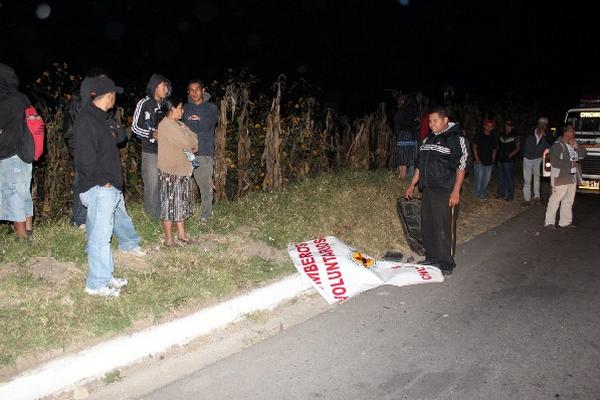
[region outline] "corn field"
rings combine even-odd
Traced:
[[[283,74],[273,83],[271,93],[256,93],[253,79],[245,77],[230,78],[223,82],[212,82],[208,87],[219,110],[219,123],[215,132],[215,164],[213,181],[215,202],[233,200],[252,192],[280,190],[288,184],[337,169],[366,170],[372,168],[395,168],[396,148],[391,118],[393,112],[384,101],[371,113],[358,117],[353,121],[331,108],[322,107],[315,96],[303,93],[301,84],[289,84]],[[33,195],[37,219],[56,219],[69,215],[72,198],[73,163],[63,137],[64,110],[72,92],[77,90],[81,78],[69,73],[67,64],[56,64],[26,89],[46,122],[46,144],[44,156],[34,164]],[[527,127],[535,118],[534,109],[512,104],[509,100],[485,108],[467,97],[459,102],[455,97],[453,88],[445,88],[443,99],[469,138],[474,135],[484,118],[495,118],[499,123],[510,118],[517,127]],[[141,168],[141,145],[132,137],[121,150],[127,197],[139,200],[142,191]],[[137,100],[144,96],[140,88],[119,96],[116,117],[126,126],[131,126],[133,109]],[[421,115],[427,110],[429,100],[420,93],[414,93]]]

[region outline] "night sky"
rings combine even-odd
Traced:
[[[539,101],[541,110],[550,113],[568,108],[582,95],[600,93],[600,69],[595,64],[598,60],[597,30],[600,23],[589,8],[594,2],[571,1],[556,5],[540,2],[517,1],[334,0],[266,0],[142,1],[106,0],[71,2],[62,1],[0,0],[0,61],[12,65],[25,83],[56,61],[66,61],[74,72],[80,74],[95,66],[106,68],[118,84],[142,86],[152,72],[162,72],[174,82],[176,91],[183,93],[185,81],[197,76],[207,81],[224,78],[226,68],[245,68],[265,82],[273,82],[281,72],[291,81],[303,77],[322,87],[322,99],[353,113],[372,111],[377,103],[391,96],[385,89],[422,90],[431,97],[440,96],[445,85],[453,85],[458,93],[470,92],[491,99],[509,94],[530,101]]]

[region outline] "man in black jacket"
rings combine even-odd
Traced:
[[[132,127],[132,131],[142,142],[142,176],[144,187],[143,199],[145,212],[155,218],[160,219],[160,204],[158,180],[157,155],[157,144],[154,138],[154,133],[156,129],[156,113],[160,108],[163,101],[171,92],[171,85],[169,80],[160,74],[153,74],[148,83],[146,91],[146,96],[137,103],[134,113]]]
[[[452,273],[455,263],[453,258],[458,210],[460,199],[460,193],[469,159],[469,147],[466,140],[457,124],[449,122],[448,113],[445,108],[440,107],[433,110],[429,116],[430,133],[420,146],[414,175],[411,183],[405,192],[405,197],[409,199],[413,197],[414,189],[418,183],[419,189],[423,192],[421,204],[421,232],[427,258],[421,263],[440,267],[445,276]]]
[[[93,78],[101,76],[108,77],[108,73],[99,68],[93,68],[87,72],[77,91],[73,92],[64,114],[64,138],[71,156],[74,157],[74,151],[73,128],[77,114],[83,106],[89,102],[92,98],[90,83]],[[81,203],[79,196],[81,192],[79,188],[79,174],[75,172],[72,190],[73,196],[71,224],[81,227],[85,227],[86,213],[86,209]],[[110,127],[117,140],[117,143],[121,145],[127,140],[127,134],[124,128],[116,119],[112,111],[107,114]]]
[[[120,293],[120,289],[127,284],[126,279],[113,277],[114,265],[111,247],[111,240],[113,233],[118,238],[119,250],[143,257],[145,253],[139,246],[139,237],[126,210],[123,195],[123,176],[120,157],[115,134],[111,131],[107,118],[107,111],[115,105],[116,93],[122,93],[123,89],[116,86],[113,81],[106,77],[91,78],[90,85],[93,100],[84,105],[77,115],[74,127],[74,144],[75,166],[80,178],[81,202],[87,209],[86,225],[88,262],[89,268],[85,292],[94,295],[117,297]]]
[[[30,189],[32,173],[32,160],[28,160],[23,153],[22,135],[30,133],[24,132],[25,110],[30,104],[29,99],[22,93],[18,91],[19,80],[13,69],[6,65],[0,63],[0,220],[13,221],[16,236],[23,239],[31,238],[31,231],[33,211],[33,204]]]

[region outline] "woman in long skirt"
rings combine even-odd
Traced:
[[[161,205],[161,211],[160,215],[163,222],[164,234],[164,244],[168,246],[176,246],[172,231],[174,222],[177,229],[177,241],[183,244],[192,243],[185,231],[184,221],[193,215],[194,209],[194,200],[193,183],[191,178],[193,167],[185,152],[197,152],[198,143],[196,134],[180,121],[183,115],[183,101],[173,96],[165,99],[159,113],[159,118],[161,117],[155,137],[158,143],[157,165],[159,170],[159,189]]]

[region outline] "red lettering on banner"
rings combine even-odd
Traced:
[[[336,260],[336,257],[334,256],[324,256],[323,259],[324,263],[326,263],[326,265],[329,261]]]
[[[336,262],[332,262],[334,263],[325,263],[325,264],[327,271],[330,271],[339,269],[338,263]]]
[[[310,253],[310,249],[306,243],[301,243],[296,245],[296,251],[299,253]]]
[[[302,258],[301,261],[302,265],[307,265],[314,264],[315,260],[314,261],[314,257],[310,256],[306,258]]]
[[[322,243],[328,241],[324,238],[319,238],[317,239],[316,239],[312,242],[316,244]]]
[[[334,296],[334,298],[338,300],[340,302],[347,300],[349,298],[346,296]]]
[[[431,276],[425,267],[415,267],[420,276],[423,280],[431,280],[432,278]]]
[[[331,287],[343,286],[344,285],[344,281],[343,278],[339,278],[338,282],[330,284]],[[344,289],[345,291],[345,288]]]
[[[318,272],[307,272],[306,275],[311,279],[318,285],[321,285],[320,277]]]
[[[309,272],[318,271],[318,266],[317,268],[316,264],[311,264],[313,265],[306,266],[303,268],[305,272]]]
[[[346,288],[344,287],[334,287],[332,291],[335,296],[341,296],[345,294],[346,294]]]
[[[329,271],[328,269],[327,273],[330,280],[341,278],[342,275],[341,271],[338,270],[334,271]]]

